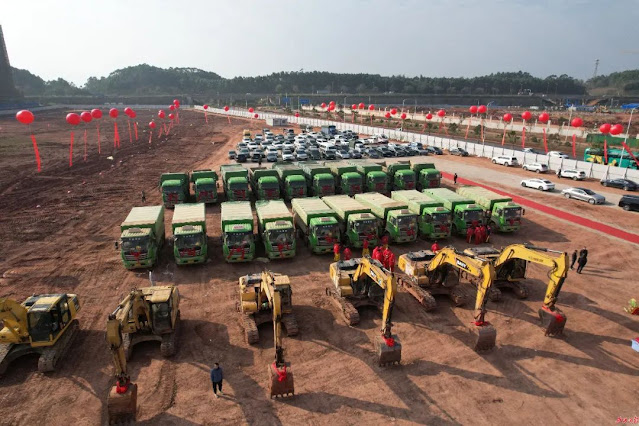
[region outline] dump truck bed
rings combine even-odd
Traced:
[[[173,216],[172,221],[173,225],[184,224],[188,224],[192,223],[199,222],[205,223],[206,219],[206,212],[204,203],[199,203],[195,204],[180,204],[176,205]]]
[[[292,219],[292,215],[283,201],[279,200],[272,200],[268,201],[259,201],[255,203],[256,211],[259,220],[264,223],[268,221],[276,220],[281,219]]]
[[[253,221],[253,215],[250,201],[233,201],[231,202],[225,202],[221,204],[221,218],[222,226],[230,224],[248,221]]]
[[[404,209],[408,209],[407,204],[399,201],[397,201],[378,193],[365,193],[363,194],[356,194],[355,199],[362,202],[364,205],[368,206],[375,215],[379,218],[385,219],[388,212],[392,210]]]
[[[295,214],[301,218],[304,223],[308,224],[311,218],[331,216],[335,218],[336,213],[323,201],[319,198],[315,197],[309,198],[297,198],[292,200],[292,207]]]
[[[144,207],[133,207],[128,215],[124,221],[121,225],[121,227],[132,227],[151,224],[155,223],[160,217],[163,213],[164,207],[162,206],[146,206]]]
[[[337,213],[341,220],[346,220],[349,214],[364,213],[368,213],[372,210],[362,203],[346,195],[333,195],[323,197],[322,200]]]

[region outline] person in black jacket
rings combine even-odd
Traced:
[[[574,264],[576,263],[578,255],[578,251],[576,250],[574,250],[571,256],[571,260],[570,269],[573,270],[574,268]]]
[[[587,259],[588,251],[585,246],[579,253],[579,257],[577,263],[578,265],[577,269],[577,273],[581,274],[581,273],[587,262]]]
[[[215,397],[218,398],[218,394],[217,392],[219,389],[219,395],[223,395],[222,388],[223,375],[223,371],[218,362],[216,362],[213,369],[210,370],[210,377],[212,382],[213,390]]]

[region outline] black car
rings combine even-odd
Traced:
[[[425,148],[430,152],[428,153],[439,155],[443,155],[443,151],[440,148],[432,146],[429,146]]]
[[[307,152],[309,159],[314,160],[320,160],[321,158],[321,154],[318,148],[312,148],[307,151]]]
[[[386,147],[378,147],[377,150],[381,156],[382,155],[384,157],[390,157],[394,156],[394,153]]]
[[[620,188],[626,191],[634,191],[638,189],[638,184],[632,181],[625,179],[619,178],[617,179],[610,179],[602,180],[601,183],[604,187],[609,187]]]
[[[247,161],[247,154],[243,153],[244,152],[240,152],[236,154],[236,162],[239,163],[243,163]]]
[[[367,149],[369,150],[365,151],[365,156],[372,159],[379,159],[383,157],[381,155],[377,150],[373,149]]]
[[[462,148],[456,147],[458,148],[453,148],[449,150],[449,152],[451,155],[455,155],[464,157],[469,155],[469,153],[465,150]]]
[[[618,204],[618,206],[622,208],[627,211],[633,210],[635,211],[639,211],[639,196],[633,195],[623,195],[620,200]]]

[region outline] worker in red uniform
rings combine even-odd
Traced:
[[[346,261],[351,260],[352,256],[352,252],[350,248],[347,246],[346,246],[343,251],[343,257],[344,261]]]
[[[389,262],[390,256],[392,253],[391,249],[387,247],[383,250],[382,257],[382,263],[384,267],[384,268],[389,269]]]
[[[392,272],[394,271],[395,261],[395,256],[393,252],[389,250],[389,252],[387,260],[387,269]]]
[[[481,229],[478,225],[477,227],[475,227],[474,235],[475,239],[475,245],[477,245],[481,243]]]
[[[487,242],[487,235],[486,226],[482,224],[480,228],[481,232],[481,242],[483,243]]]
[[[431,252],[432,250],[435,254],[436,253],[440,250],[440,248],[437,241],[436,241],[432,244],[431,248]]]
[[[373,259],[378,261],[381,262],[383,261],[382,248],[381,246],[376,246],[373,250],[372,257]]]
[[[467,233],[466,238],[468,243],[471,243],[472,238],[474,234],[474,228],[470,226],[467,229]]]
[[[339,243],[335,243],[333,247],[334,257],[334,261],[336,262],[340,261],[340,252],[341,248]]]
[[[365,238],[363,242],[362,249],[362,257],[369,256],[369,243],[368,238]]]
[[[386,249],[388,248],[389,243],[389,239],[388,235],[384,235],[381,239],[383,247]]]

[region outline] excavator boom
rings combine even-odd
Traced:
[[[290,363],[284,360],[284,350],[282,344],[282,298],[279,290],[275,288],[274,281],[271,276],[272,281],[269,283],[271,292],[269,298],[272,304],[274,335],[275,358],[273,363],[269,367],[269,390],[271,398],[282,396],[294,395],[294,381]]]

